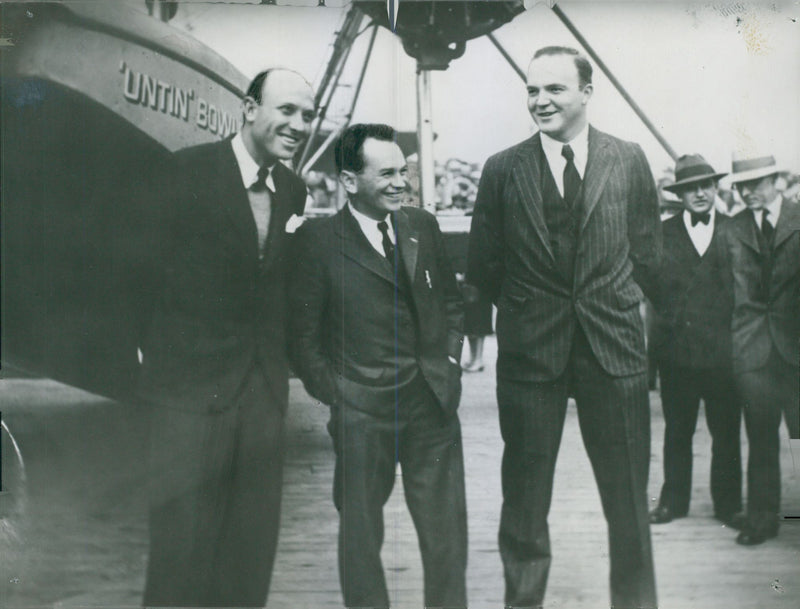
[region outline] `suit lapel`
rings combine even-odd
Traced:
[[[393,222],[395,223],[398,245],[403,262],[410,284],[413,285],[413,281],[415,274],[419,248],[419,241],[418,232],[411,225],[408,217],[402,209],[393,214]]]
[[[519,187],[523,203],[522,207],[529,219],[541,241],[551,261],[555,261],[554,255],[550,246],[549,236],[544,215],[544,205],[541,187],[543,172],[544,156],[541,145],[541,137],[538,133],[528,140],[528,145],[521,148],[514,166],[512,173]]]
[[[392,272],[391,266],[381,255],[376,252],[363,233],[355,218],[350,213],[349,209],[346,205],[337,215],[340,219],[335,224],[335,231],[340,238],[342,254],[368,270],[384,278],[388,281],[394,283],[395,279]]]
[[[752,213],[749,209],[741,213],[748,214],[745,222],[736,223],[736,229],[735,233],[738,239],[759,255],[761,252],[757,235],[758,227]]]
[[[588,154],[586,170],[582,183],[583,195],[582,199],[583,211],[579,234],[584,230],[593,211],[597,204],[607,182],[616,159],[616,155],[611,154],[610,141],[590,125],[588,139]]]
[[[701,257],[694,244],[683,221],[683,211],[678,214],[679,219],[675,237],[677,241],[675,249],[683,259],[680,262],[688,267],[688,265],[695,264]],[[664,231],[665,235],[666,238],[666,231]]]
[[[246,190],[243,184],[238,164],[228,139],[220,143],[218,147],[219,156],[213,174],[215,178],[209,181],[216,190],[215,199],[221,202],[240,237],[239,241],[246,250],[248,257],[258,257],[258,242],[257,229]],[[218,175],[222,179],[216,179]]]
[[[776,249],[787,239],[792,235],[800,231],[800,207],[789,203],[786,199],[782,199],[781,210],[774,237],[774,249]]]

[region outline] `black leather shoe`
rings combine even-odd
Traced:
[[[685,517],[687,513],[677,513],[666,506],[659,506],[649,513],[649,520],[651,524],[659,524],[671,522],[672,520]]]
[[[715,514],[716,519],[732,529],[741,530],[746,527],[747,523],[746,515],[742,511],[731,514]]]
[[[758,545],[765,542],[767,540],[777,536],[778,529],[777,522],[774,526],[755,528],[747,525],[739,534],[736,539],[736,542],[740,545],[749,546]]]

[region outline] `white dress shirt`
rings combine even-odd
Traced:
[[[348,201],[348,207],[353,216],[356,220],[365,236],[374,249],[383,257],[385,257],[383,245],[383,237],[382,233],[378,227],[378,221],[360,212]],[[395,237],[393,229],[387,231],[390,241],[395,244]],[[391,223],[388,213],[383,220],[391,227]]]
[[[765,206],[769,213],[768,215],[769,221],[773,228],[776,228],[780,214],[782,199],[781,195],[778,195],[775,199]],[[763,217],[763,209],[758,210],[753,210],[753,214],[757,225],[760,231],[762,225]]]
[[[549,167],[554,178],[558,189],[562,197],[564,196],[563,175],[567,161],[562,155],[562,150],[565,143],[556,140],[541,131],[541,139],[542,145]],[[566,143],[570,145],[574,154],[573,161],[580,177],[583,179],[588,158],[588,122],[584,127],[573,139]]]
[[[691,214],[688,210],[683,212],[683,221],[690,238],[696,250],[700,256],[704,255],[710,245],[713,235],[716,211],[713,205],[709,211],[710,218],[708,224],[704,224],[700,221],[692,227]]]
[[[241,133],[237,133],[231,141],[232,148],[237,161],[244,186],[247,190],[256,182],[258,173],[260,168],[247,150],[242,139]],[[275,186],[272,173],[274,164],[269,167],[270,172],[266,180],[266,186],[270,191],[275,192]]]
[[[231,141],[232,148],[236,158],[243,184],[246,189],[251,209],[256,225],[258,237],[259,252],[262,256],[266,242],[271,214],[271,193],[275,193],[275,186],[272,171],[274,164],[269,167],[269,172],[265,181],[267,189],[261,190],[252,188],[257,181],[260,168],[245,147],[241,133],[237,133]]]

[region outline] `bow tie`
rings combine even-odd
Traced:
[[[700,213],[696,213],[690,212],[691,220],[691,225],[695,226],[699,223],[706,225],[708,225],[710,218],[710,212]]]

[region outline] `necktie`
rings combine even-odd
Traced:
[[[267,185],[267,180],[270,174],[271,168],[265,166],[260,168],[259,168],[255,182],[252,184],[251,189],[256,192],[262,192],[265,190],[273,191]]]
[[[250,187],[248,195],[257,230],[258,241],[259,257],[263,257],[266,244],[271,216],[272,194],[272,190],[267,186],[266,181],[270,173],[270,167],[261,167],[258,172],[256,180]]]
[[[708,226],[710,219],[710,213],[708,212],[702,213],[698,213],[690,212],[691,220],[691,225],[696,227],[696,224],[701,223]]]
[[[762,275],[761,280],[762,300],[769,303],[770,297],[771,273],[772,269],[772,239],[774,232],[774,228],[768,217],[769,211],[764,207],[762,215],[761,232],[764,242],[762,256]]]
[[[564,199],[567,205],[571,208],[574,206],[581,183],[581,179],[574,162],[574,152],[570,146],[567,144],[562,147],[562,155],[566,160],[566,164],[563,175]]]
[[[394,265],[394,246],[389,237],[388,232],[388,224],[384,221],[378,222],[378,227],[382,235],[382,244],[385,256]]]
[[[767,244],[771,247],[773,234],[774,234],[774,228],[772,224],[769,219],[769,210],[765,209],[763,211],[761,227],[761,231]]]

